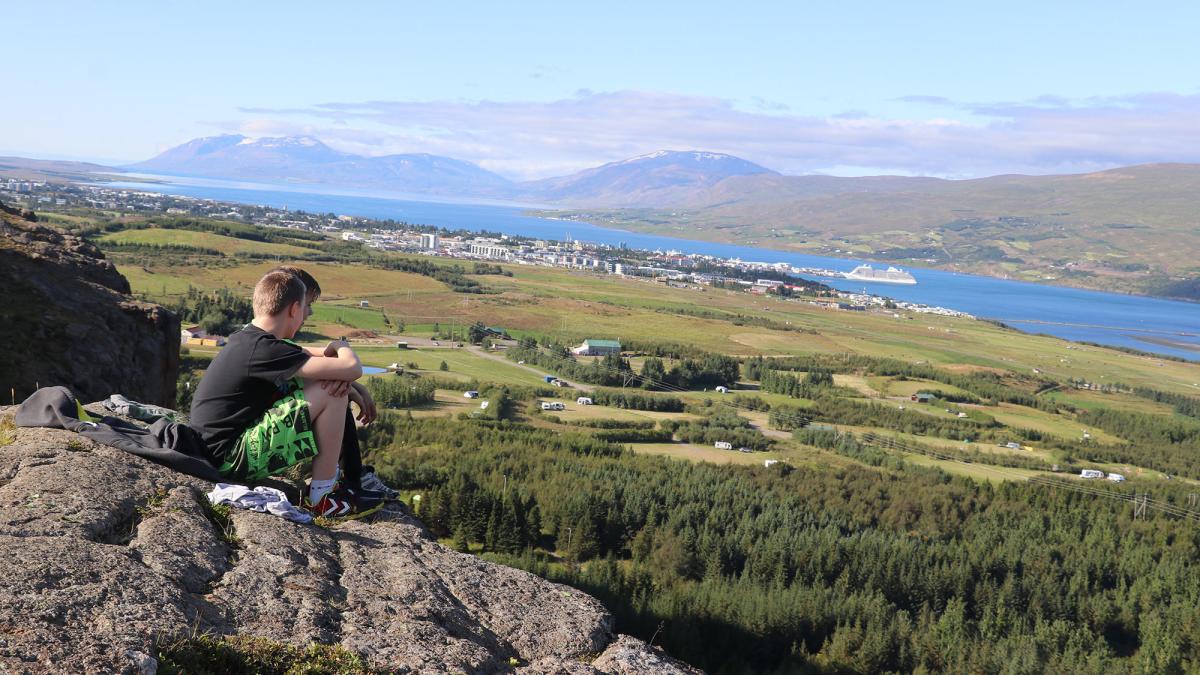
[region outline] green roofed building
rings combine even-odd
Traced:
[[[620,342],[616,340],[592,339],[587,339],[579,346],[572,350],[575,355],[598,356],[614,353],[621,354],[621,347]]]

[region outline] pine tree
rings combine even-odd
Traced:
[[[648,358],[643,364],[641,373],[642,381],[641,386],[646,389],[655,389],[660,387],[659,383],[663,383],[668,375],[660,358]]]
[[[454,541],[455,549],[460,552],[465,553],[469,553],[469,543],[466,526],[461,523],[455,529]]]
[[[494,552],[497,551],[497,543],[499,535],[500,519],[500,505],[499,501],[493,501],[491,510],[488,518],[485,539],[485,550]]]
[[[540,544],[542,526],[541,511],[536,499],[531,493],[527,498],[525,503],[526,519],[526,527],[525,540],[528,546],[536,547]]]
[[[495,549],[501,552],[512,553],[520,551],[523,547],[521,539],[521,529],[518,525],[515,509],[516,500],[509,497],[502,499],[495,529]]]

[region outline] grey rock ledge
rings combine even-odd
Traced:
[[[252,635],[292,644],[338,644],[362,656],[369,665],[391,672],[434,673],[700,673],[633,637],[614,635],[612,616],[598,601],[583,592],[445,548],[401,507],[375,515],[371,522],[350,522],[331,528],[294,524],[272,516],[234,510],[228,532],[213,521],[203,503],[209,484],[56,429],[17,429],[14,442],[0,447],[0,562],[6,578],[0,598],[0,672],[156,672],[155,646],[199,633]],[[0,408],[0,420],[14,411]]]

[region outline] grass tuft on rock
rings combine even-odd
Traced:
[[[16,426],[12,417],[6,417],[0,420],[0,446],[5,446],[14,442],[16,437]]]
[[[299,647],[252,636],[225,636],[199,635],[161,646],[158,651],[159,673],[171,675],[223,675],[227,673],[256,673],[266,675],[315,675],[320,674],[354,675],[378,672],[369,668],[359,656],[340,646],[312,644],[306,647]]]
[[[237,535],[232,518],[232,507],[227,504],[212,504],[206,499],[200,499],[199,501],[205,512],[206,517],[214,525],[221,540],[233,548],[241,548],[241,542]]]

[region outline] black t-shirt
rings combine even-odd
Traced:
[[[282,340],[252,324],[230,336],[224,347],[212,361],[196,390],[191,406],[190,425],[198,431],[207,445],[213,462],[220,467],[226,453],[246,429],[258,422],[262,416],[285,392],[287,383],[311,356],[292,342]]]

